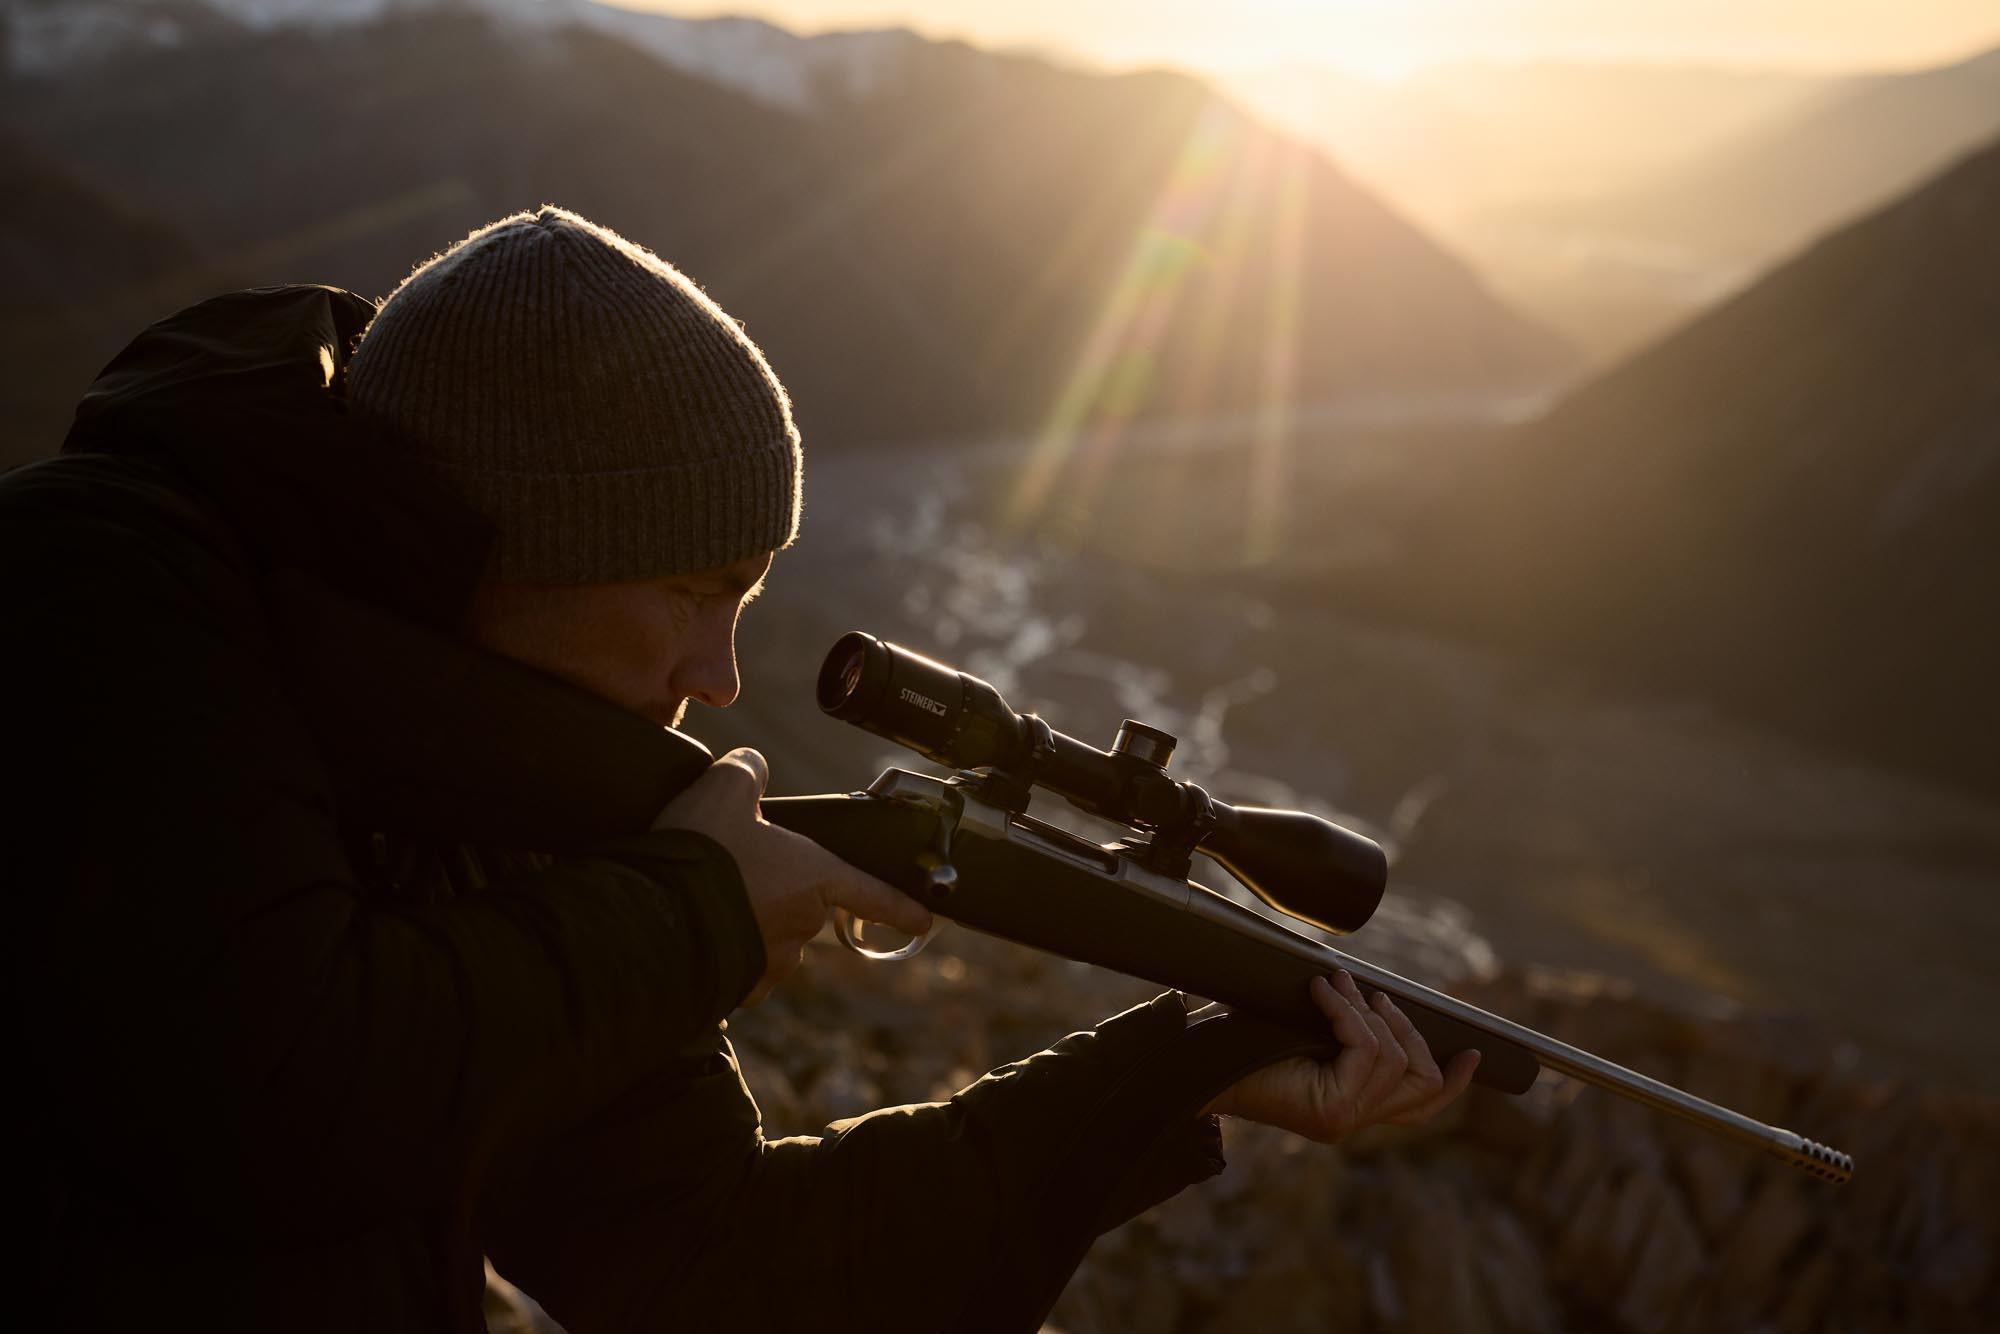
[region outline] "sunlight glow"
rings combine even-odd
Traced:
[[[900,26],[934,37],[1061,54],[1115,66],[1172,64],[1221,74],[1299,65],[1338,70],[1366,78],[1394,80],[1426,67],[1453,62],[1559,60],[1666,62],[1836,70],[1912,68],[1956,59],[2000,41],[2000,11],[1991,0],[1586,0],[1189,0],[924,0],[612,0],[629,7],[662,9],[688,17],[753,14],[801,32]]]
[[[1306,173],[1308,151],[1294,139],[1285,141],[1272,222],[1270,327],[1265,333],[1262,350],[1263,370],[1258,416],[1252,446],[1244,557],[1247,563],[1267,562],[1283,547],[1284,502],[1290,469],[1290,449],[1296,416],[1294,391],[1298,367],[1299,293],[1305,249],[1307,198]]]
[[[1074,367],[1045,422],[1004,513],[1011,526],[1039,523],[1057,529],[1086,519],[1127,426],[1159,389],[1155,354],[1192,268],[1206,255],[1202,240],[1224,191],[1234,134],[1242,123],[1215,102],[1195,122],[1149,214],[1130,243],[1124,263]],[[1045,514],[1057,481],[1074,462],[1076,475],[1066,479],[1060,513]]]
[[[1214,101],[1194,120],[1146,214],[1126,247],[1125,259],[1048,414],[1003,511],[1003,522],[1059,545],[1073,545],[1100,507],[1104,488],[1122,467],[1145,467],[1132,426],[1142,415],[1199,421],[1217,408],[1217,375],[1232,340],[1247,340],[1257,374],[1247,434],[1248,460],[1241,559],[1267,561],[1282,548],[1298,413],[1302,285],[1307,254],[1310,148],[1257,131],[1223,102]],[[1158,357],[1177,314],[1190,343],[1172,368],[1163,367]],[[1155,501],[1160,513],[1179,513],[1180,502],[1203,503],[1177,489],[1193,483],[1180,475]]]

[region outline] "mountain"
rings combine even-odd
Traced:
[[[875,34],[840,34],[828,42],[809,41],[767,22],[747,18],[689,19],[584,0],[12,0],[4,17],[5,67],[18,76],[73,75],[139,50],[170,51],[198,48],[230,35],[291,29],[322,33],[400,18],[473,13],[528,31],[581,26],[626,40],[681,70],[702,75],[770,104],[802,109],[814,101],[826,81],[854,83],[865,78]]]
[[[733,20],[663,60],[688,23],[568,0],[537,7],[514,0],[349,0],[330,7],[229,0],[197,25],[111,42],[57,60],[53,38],[11,42],[15,72],[0,95],[0,122],[104,193],[161,218],[212,260],[254,281],[323,280],[382,294],[414,263],[485,220],[550,199],[618,228],[686,268],[750,328],[782,371],[816,444],[1013,434],[1167,414],[1235,413],[1379,394],[1506,392],[1545,383],[1569,364],[1563,345],[1492,298],[1464,266],[1319,156],[1246,116],[1195,79],[1160,72],[1107,76],[892,32],[805,39]],[[97,0],[69,13],[161,13],[166,6]],[[738,58],[714,78],[687,72],[728,42]]]
[[[2000,130],[2000,51],[1947,66],[1889,75],[1823,76],[1710,68],[1550,64],[1454,66],[1423,72],[1394,87],[1294,70],[1231,84],[1252,105],[1323,144],[1470,262],[1503,299],[1545,321],[1599,364],[1609,365],[1729,294],[1823,232],[1898,196]]]
[[[0,176],[9,203],[6,230],[0,232],[0,285],[20,307],[47,311],[58,320],[79,301],[107,299],[190,261],[194,252],[187,241],[153,219],[128,210],[17,137],[0,130]]]
[[[1506,64],[1464,63],[1426,68],[1393,85],[1299,64],[1256,71],[1228,79],[1230,92],[1279,125],[1309,138],[1443,235],[1451,238],[1462,223],[1487,211],[1639,185],[1800,105],[1838,81],[1822,75],[1700,66],[1538,61]]]
[[[1598,198],[1540,205],[1526,211],[1528,217],[1562,216],[1568,223],[1637,242],[1675,245],[1720,260],[1749,264],[1767,263],[1833,227],[1906,192],[2000,131],[2000,48],[1947,66],[1906,73],[1843,80],[1791,110],[1689,159],[1640,188],[1599,192]]]
[[[2000,292],[2000,139],[1903,199],[1831,235],[1718,309],[1582,388],[1527,428],[1433,518],[1425,542],[1432,555],[1403,587],[1408,607],[1524,648],[1583,660],[1782,723],[1818,739],[2000,791],[1989,745],[2000,724]]]
[[[122,345],[121,329],[145,318],[152,304],[194,291],[187,280],[211,275],[197,265],[194,247],[155,217],[132,211],[12,135],[0,129],[0,196],[8,200],[4,222],[0,224],[0,303],[0,409],[9,433],[0,444],[0,464],[46,450],[66,429],[76,392]],[[62,397],[49,394],[49,386],[64,386]]]

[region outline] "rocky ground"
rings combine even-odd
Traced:
[[[1593,975],[1508,971],[1452,988],[1475,1003],[1731,1107],[1837,1145],[1856,1158],[1854,1181],[1839,1188],[1601,1091],[1549,1076],[1520,1099],[1478,1090],[1423,1130],[1371,1129],[1335,1150],[1254,1125],[1225,1120],[1228,1168],[1100,1239],[1064,1293],[1044,1334],[1284,1334],[1289,1331],[1407,1334],[1885,1331],[1982,1331],[2000,1327],[2000,1100],[1865,1079],[1787,1025],[1686,1013]],[[904,964],[874,964],[817,941],[802,972],[765,1004],[731,1019],[731,1033],[771,1135],[803,1132],[874,1107],[945,1097],[980,1073],[1152,994],[1144,984],[950,929]],[[496,1319],[495,1330],[549,1329]]]
[[[1065,1334],[1274,1334],[1278,1331],[1652,1331],[1989,1330],[2000,1318],[2000,1101],[1872,1081],[1842,1067],[1786,1025],[1688,1015],[1592,975],[1508,972],[1456,988],[1476,1003],[1737,1109],[1837,1145],[1857,1158],[1854,1182],[1838,1188],[1600,1091],[1550,1077],[1522,1099],[1477,1090],[1447,1117],[1420,1131],[1371,1130],[1336,1151],[1249,1124],[1226,1122],[1229,1169],[1099,1240],[1050,1319]],[[1086,1015],[1107,1014],[1150,993],[1143,985],[962,933],[951,933],[908,964],[870,964],[829,946],[814,948],[804,974],[766,1005],[732,1020],[732,1032],[772,1133],[800,1131],[884,1103],[944,1096],[978,1072],[1045,1044]]]

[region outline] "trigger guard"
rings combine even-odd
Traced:
[[[897,961],[915,957],[939,931],[944,919],[935,915],[928,930],[895,950],[874,950],[861,943],[856,923],[867,920],[857,918],[847,908],[836,906],[833,913],[833,924],[835,935],[840,944],[857,954],[875,961]]]

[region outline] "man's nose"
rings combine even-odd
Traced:
[[[711,707],[724,708],[733,703],[740,693],[740,679],[736,661],[732,635],[691,658],[685,666],[681,683],[682,693]]]

